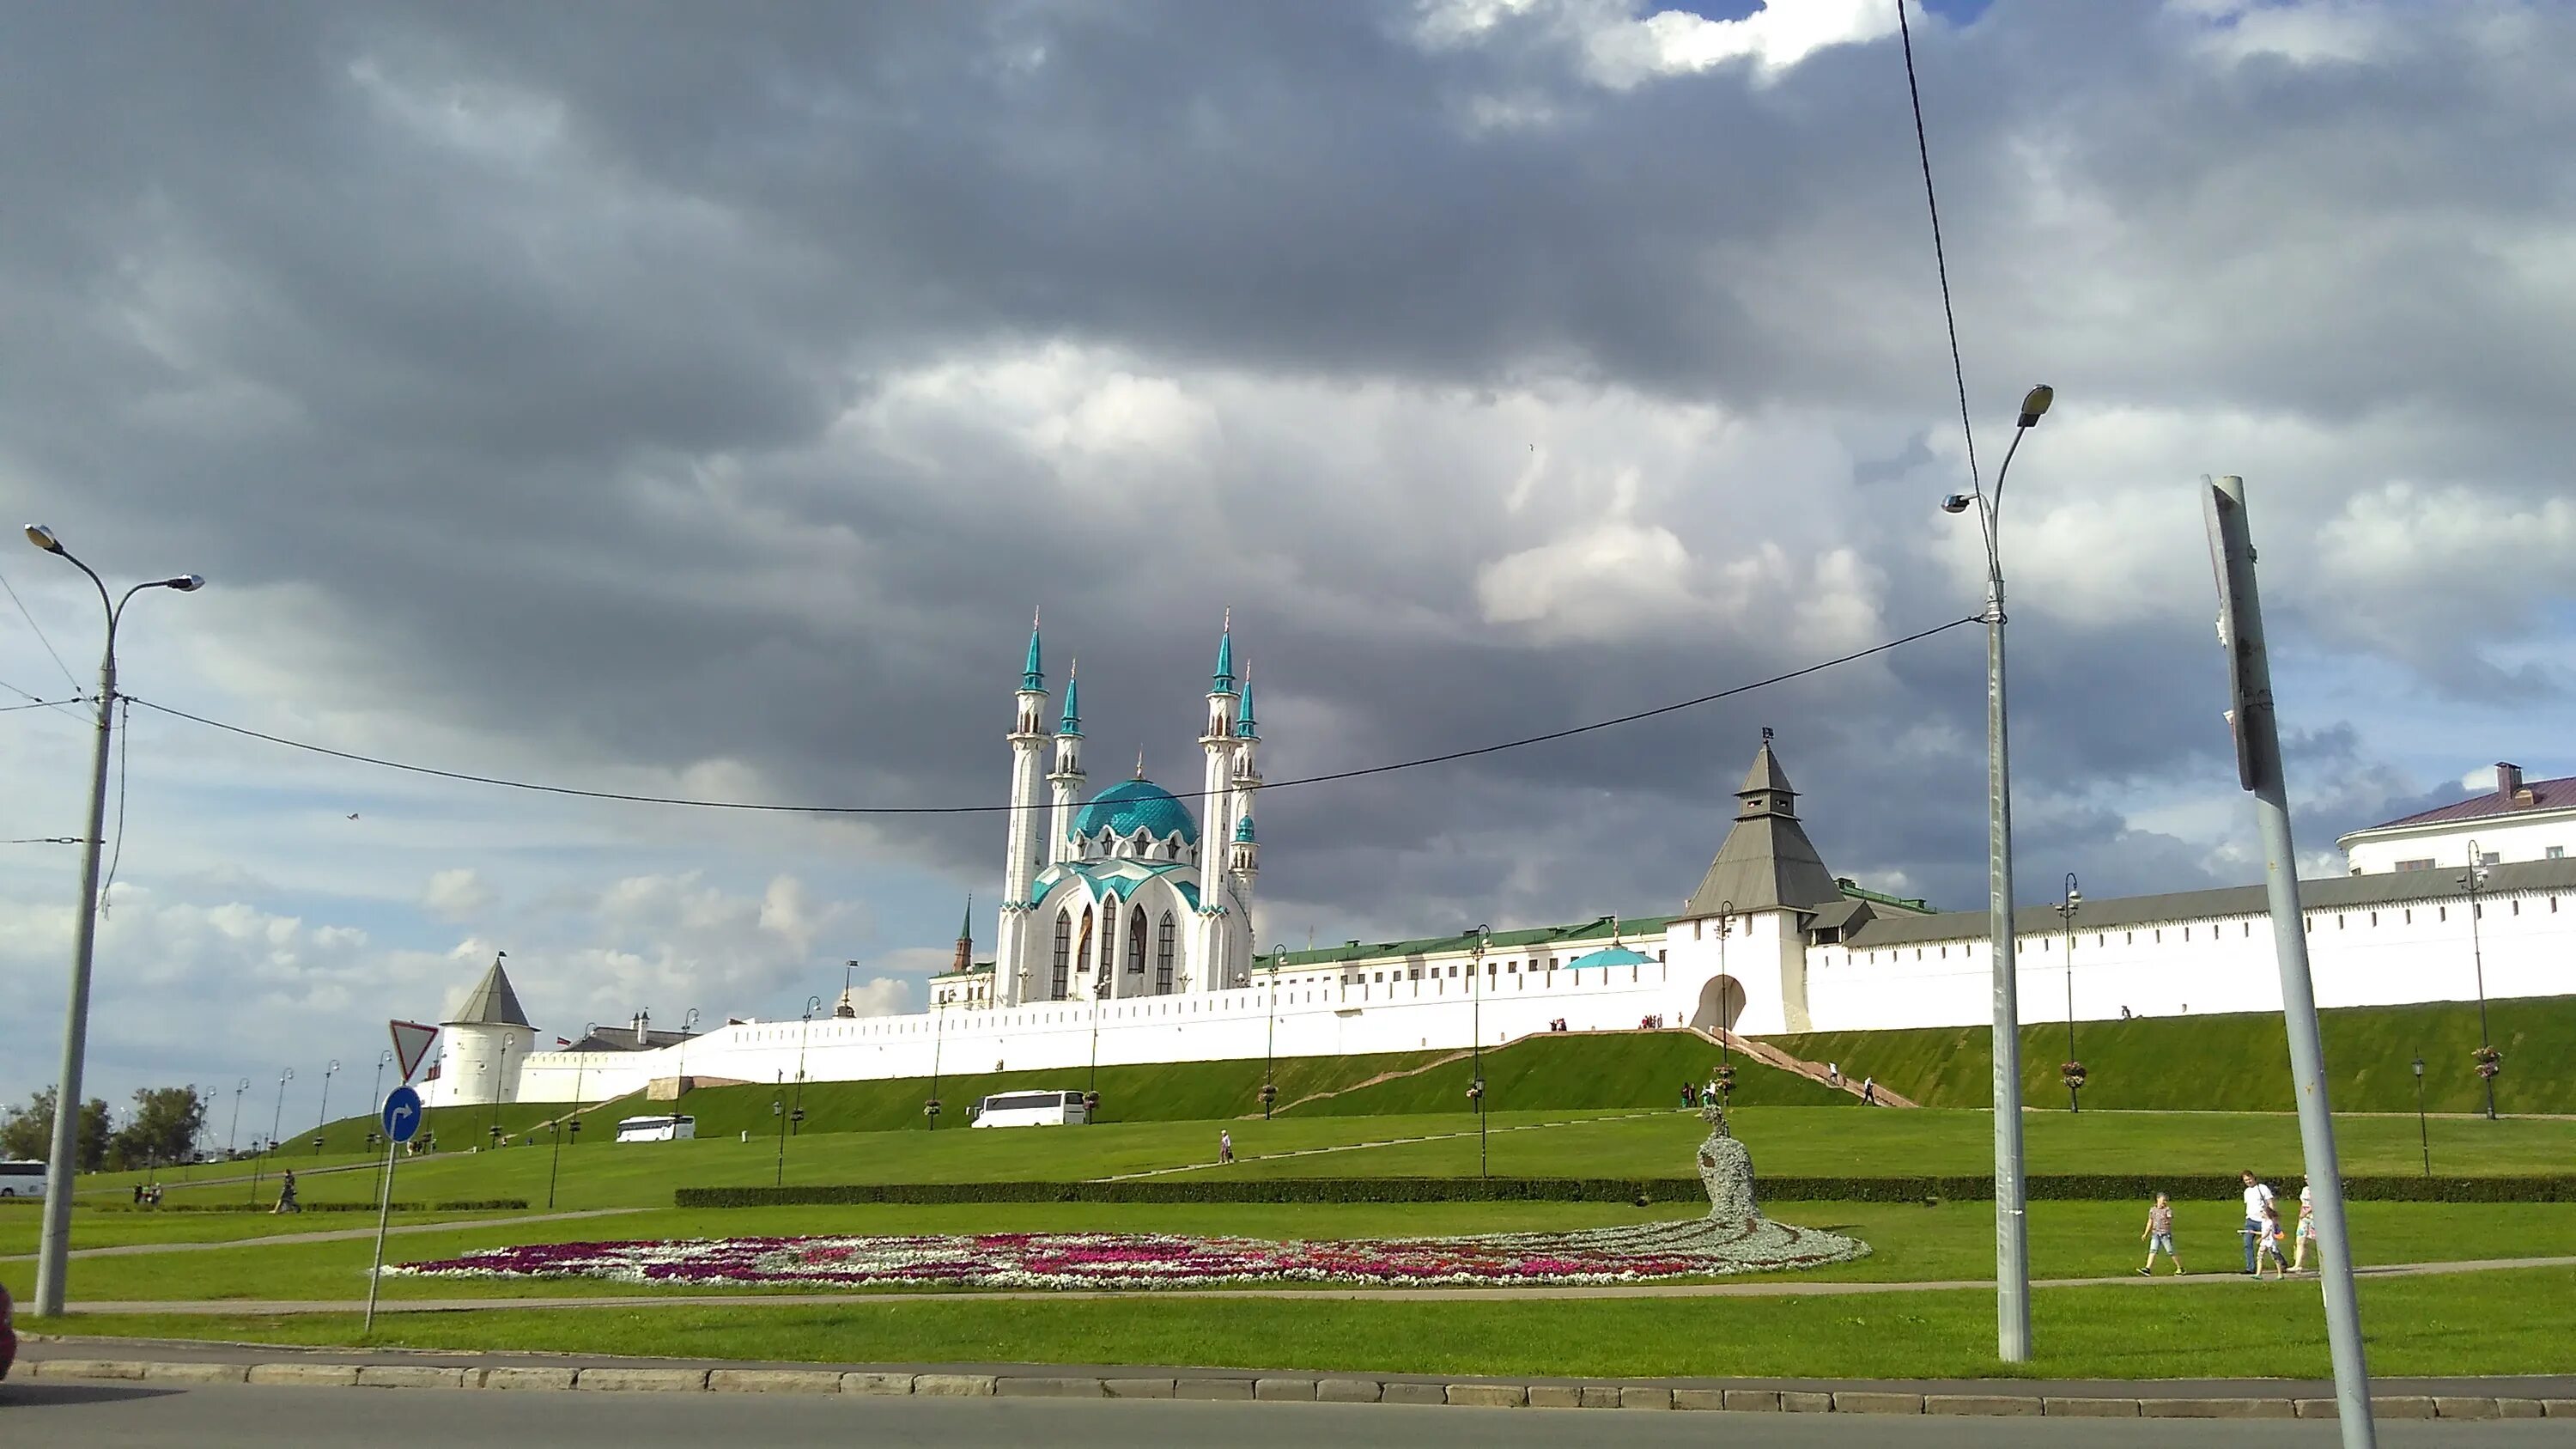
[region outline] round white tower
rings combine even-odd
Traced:
[[[1017,1004],[1020,984],[1016,967],[1022,962],[1031,888],[1045,855],[1038,836],[1046,820],[1040,805],[1041,753],[1048,739],[1044,714],[1048,694],[1045,690],[1038,617],[1034,616],[1021,688],[1017,691],[1015,723],[1008,740],[1012,750],[1012,783],[1004,889],[996,936],[997,973],[1006,973],[1001,985],[1010,1004]]]
[[[1078,692],[1078,659],[1068,671],[1067,698],[1054,740],[1055,769],[1047,776],[1052,792],[1052,810],[1048,833],[1046,859],[1050,865],[1078,857],[1079,851],[1072,839],[1073,819],[1086,778],[1081,761],[1082,730],[1080,726]]]
[[[502,964],[502,956],[497,955],[491,967],[448,1022],[441,1023],[442,1054],[436,1083],[428,1096],[431,1106],[483,1105],[518,1101],[518,1075],[536,1039]]]
[[[1198,910],[1195,921],[1191,988],[1205,992],[1225,989],[1233,975],[1229,959],[1227,841],[1232,829],[1226,818],[1233,793],[1234,763],[1238,740],[1235,732],[1238,695],[1231,642],[1229,609],[1225,615],[1208,704],[1207,728],[1200,741],[1205,757]]]

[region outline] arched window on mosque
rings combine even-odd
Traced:
[[[1145,969],[1147,919],[1141,905],[1132,909],[1129,923],[1125,956],[1127,973],[1141,978]]]
[[[1069,911],[1060,909],[1055,927],[1052,956],[1051,999],[1062,999],[1068,994],[1072,923]]]
[[[1173,990],[1176,923],[1171,912],[1167,911],[1162,914],[1157,935],[1155,988],[1156,994],[1168,994]]]

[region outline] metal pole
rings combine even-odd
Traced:
[[[386,1235],[397,1147],[389,1131],[387,1135],[387,1156],[381,1181],[379,1222],[374,1249],[373,1265],[370,1272],[367,1304],[362,1325],[362,1335],[371,1335],[377,1304],[383,1261],[384,1243]]]
[[[2477,893],[2483,872],[2477,841],[2472,840],[2468,842],[2469,864],[2463,883],[2467,888],[2481,1034],[2480,1074],[2484,1086],[2486,1118],[2491,1121],[2496,1120],[2494,1076],[2488,1054],[2493,1051],[2483,980],[2481,914]]]
[[[320,1140],[325,1133],[329,1119],[327,1113],[328,1094],[332,1078],[341,1067],[337,1059],[329,1059],[322,1088],[319,1118],[317,1122],[316,1143],[316,1156],[321,1154]]]
[[[944,1012],[938,1003],[934,1001],[934,1054],[930,1098],[924,1110],[929,1122],[928,1130],[935,1132],[938,1122],[939,1085],[941,1058],[941,1049],[944,1038]]]
[[[773,1096],[773,1112],[778,1120],[777,1155],[773,1187],[783,1186],[783,1171],[787,1121],[784,1106],[784,1093],[782,1089]]]
[[[1992,1021],[1992,1086],[1995,1169],[1995,1238],[1998,1299],[1998,1358],[2005,1363],[2027,1362],[2031,1354],[2027,1228],[2024,1187],[2021,1075],[2013,899],[2007,720],[2004,592],[1999,560],[1991,563],[1987,607],[1988,638],[1989,842]]]
[[[2080,891],[2075,873],[2068,872],[2065,881],[2065,893],[2061,909],[2062,922],[2065,929],[2065,959],[2064,963],[2067,1035],[2067,1062],[2071,1065],[2079,1063],[2076,1041],[2076,1019],[2072,986],[2073,953],[2075,948],[2074,915],[2080,903]],[[2080,1085],[2070,1072],[2067,1078],[2071,1114],[2080,1112]]]
[[[2222,596],[2221,641],[2229,648],[2241,777],[2255,796],[2255,812],[2266,859],[2266,891],[2271,913],[2305,1161],[2320,1249],[2319,1269],[2345,1449],[2374,1449],[2375,1437],[2341,1180],[2310,969],[2278,735],[2242,480],[2229,475],[2206,489],[2205,497]]]
[[[1488,1137],[1485,1104],[1485,1082],[1481,1069],[1481,990],[1484,977],[1484,955],[1488,944],[1486,927],[1479,925],[1472,958],[1473,1000],[1471,1029],[1472,1081],[1472,1097],[1478,1121],[1480,1178],[1489,1177]]]
[[[285,1088],[293,1078],[293,1068],[283,1068],[279,1083],[277,1107],[273,1114],[272,1133],[267,1145],[266,1154],[275,1154],[279,1148],[278,1134],[282,1125],[282,1105]],[[255,1165],[252,1200],[257,1201],[260,1173],[260,1167],[264,1165],[265,1155]]]
[[[565,1121],[560,1117],[554,1126],[549,1175],[548,1210],[554,1210],[560,1158],[565,1130]],[[570,1116],[576,1123],[581,1106],[581,1089],[587,1053],[579,1053],[576,1062],[576,1083]],[[593,1034],[586,1030],[585,1041]]]
[[[231,1161],[236,1155],[238,1117],[243,1096],[250,1086],[249,1079],[240,1079],[235,1094],[235,1105],[228,1127],[226,1160]]]
[[[65,1302],[70,1218],[78,1156],[78,1130],[87,1020],[94,959],[101,842],[115,690],[115,617],[111,610],[107,644],[101,665],[90,801],[83,841],[82,906],[76,925],[75,953],[47,1170],[47,1195],[42,1223],[34,1313],[40,1317],[62,1315]]]
[[[2419,1142],[2422,1150],[2423,1176],[2430,1178],[2429,1133],[2426,1116],[2424,1088],[2424,1062],[2419,1054],[2414,1060],[2413,1067],[2418,1100],[2419,1130]]]
[[[1279,974],[1284,968],[1285,951],[1284,944],[1275,943],[1272,960],[1272,972],[1266,1025],[1264,1083],[1262,1094],[1265,1121],[1271,1119],[1276,1092],[1274,1078],[1276,1012]]]

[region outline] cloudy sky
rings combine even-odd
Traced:
[[[1479,745],[1705,693],[1962,617],[1979,604],[1974,532],[1934,506],[1967,475],[1889,0],[1735,0],[1681,12],[1618,0],[1440,0],[1245,6],[1068,0],[985,5],[91,6],[18,8],[0,50],[0,499],[118,580],[195,570],[210,588],[137,600],[121,652],[129,692],[191,713],[362,754],[587,788],[805,805],[998,805],[1026,620],[1042,603],[1053,676],[1079,654],[1095,787],[1145,763],[1185,789],[1221,611],[1257,679],[1273,780]],[[2008,498],[2021,877],[2035,898],[2073,868],[2094,896],[2250,879],[2251,827],[2228,767],[2197,475],[2248,477],[2311,868],[2333,870],[2335,833],[2448,797],[2492,760],[2576,773],[2563,726],[2576,607],[2568,336],[2576,329],[2576,11],[2545,4],[1940,1],[1912,14],[1982,463],[1991,471],[2024,386],[2055,383],[2058,406],[2020,454]],[[971,892],[994,899],[1004,828],[995,815],[812,818],[589,802],[391,773],[223,734],[137,705],[99,968],[90,1086],[113,1099],[148,1081],[254,1082],[240,1136],[312,1117],[333,1056],[336,1112],[363,1102],[387,1017],[437,1014],[501,948],[548,1034],[631,1014],[790,1015],[856,968],[882,1008],[916,1001]],[[1966,628],[1863,663],[1621,732],[1264,800],[1261,939],[1296,943],[1672,910],[1716,847],[1760,727],[1774,726],[1816,840],[1838,872],[1959,907],[1982,898],[1982,649]],[[0,845],[0,1096],[18,1099],[53,1078],[78,852]],[[0,550],[0,679],[8,703],[63,699],[95,669],[99,610],[67,564]],[[76,708],[0,713],[0,839],[79,835],[88,738]]]

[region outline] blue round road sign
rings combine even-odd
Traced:
[[[423,1104],[417,1091],[407,1085],[397,1087],[386,1097],[381,1113],[381,1120],[386,1136],[394,1143],[407,1143],[417,1135],[423,1120]]]

